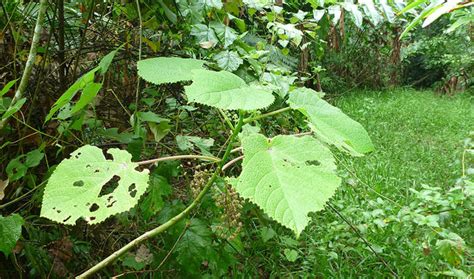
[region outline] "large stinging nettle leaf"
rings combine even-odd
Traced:
[[[313,137],[279,136],[269,139],[259,133],[243,138],[242,143],[244,157],[242,173],[237,180],[235,187],[241,197],[248,199],[257,205],[273,219],[292,230],[299,236],[310,220],[307,213],[322,210],[325,204],[334,194],[341,181],[335,173],[336,168],[333,156],[329,149]]]
[[[152,58],[138,61],[138,74],[146,81],[156,84],[171,83],[192,80],[192,70],[203,69],[205,61],[201,60],[173,57],[159,57],[157,58]]]
[[[239,109],[246,110],[255,110],[267,107],[273,103],[274,97],[272,93],[254,86],[249,86],[239,77],[231,73],[224,71],[217,72],[205,70],[194,70],[192,79],[193,83],[189,86],[185,86],[185,92],[189,102],[193,102],[227,110],[235,110]]]
[[[373,144],[367,132],[361,124],[352,119],[337,108],[331,105],[319,97],[317,93],[309,88],[305,90],[295,90],[291,92],[288,102],[291,108],[299,110],[302,113],[309,119],[311,129],[315,131],[317,137],[327,143],[334,145],[338,148],[355,156],[362,156],[362,154],[370,152],[374,150]]]
[[[149,170],[136,171],[138,164],[131,162],[131,156],[128,152],[115,148],[107,150],[109,154],[113,156],[113,160],[107,160],[100,149],[94,146],[86,145],[73,152],[70,159],[66,159],[61,162],[51,176],[45,188],[41,212],[41,216],[65,224],[75,224],[77,219],[83,218],[90,224],[100,223],[110,216],[116,214],[127,211],[135,206],[148,186]]]

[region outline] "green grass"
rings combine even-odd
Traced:
[[[423,183],[433,186],[450,187],[461,174],[460,158],[463,147],[463,140],[468,137],[470,131],[474,130],[474,107],[471,99],[465,95],[454,98],[440,97],[429,91],[425,92],[397,90],[393,91],[369,93],[365,92],[355,93],[340,99],[337,104],[342,110],[358,121],[362,123],[369,133],[376,147],[376,151],[366,157],[354,160],[354,168],[358,176],[377,190],[389,194],[393,198],[404,199],[406,190],[410,187],[417,187]]]
[[[419,224],[415,217],[407,217],[401,213],[410,208],[413,212],[424,206],[409,189],[422,189],[423,185],[441,188],[438,199],[443,200],[445,194],[461,175],[461,155],[463,151],[463,141],[474,128],[474,109],[472,98],[466,94],[450,98],[437,96],[430,92],[397,89],[393,91],[379,92],[356,92],[336,100],[336,105],[366,127],[376,147],[376,151],[362,158],[350,158],[342,154],[337,155],[341,173],[346,181],[331,203],[361,234],[377,253],[372,252],[364,242],[341,217],[329,208],[314,215],[314,220],[296,246],[285,237],[269,240],[277,242],[271,249],[267,246],[257,246],[248,264],[276,276],[293,277],[361,277],[376,278],[392,276],[392,271],[403,277],[433,276],[438,272],[451,272],[454,268],[469,273],[472,265],[469,253],[463,254],[461,264],[448,265],[446,259],[436,250],[437,241],[443,238],[443,229]],[[440,220],[440,226],[463,237],[467,244],[472,241],[470,215],[454,220],[448,218],[456,215],[447,213],[446,221]],[[297,250],[299,258],[291,264],[284,256],[284,249]],[[255,258],[266,258],[261,262],[254,262]],[[271,225],[280,233],[286,234],[281,229]]]

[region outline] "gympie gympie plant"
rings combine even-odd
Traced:
[[[129,250],[174,225],[196,207],[220,175],[244,124],[291,110],[296,110],[306,117],[312,132],[305,135],[281,135],[269,138],[262,134],[241,134],[240,141],[243,153],[242,172],[233,182],[233,186],[240,196],[255,204],[272,219],[293,231],[298,237],[309,222],[308,213],[322,210],[326,202],[333,196],[341,181],[337,175],[335,161],[328,145],[332,145],[354,156],[360,156],[373,150],[373,145],[367,133],[361,125],[322,99],[319,93],[307,88],[299,88],[290,92],[286,107],[260,115],[258,111],[266,108],[274,102],[273,93],[265,88],[246,84],[240,77],[225,71],[216,72],[204,68],[205,60],[164,57],[138,61],[138,74],[147,81],[156,84],[185,81],[191,81],[190,85],[184,86],[187,101],[224,110],[238,111],[239,117],[237,123],[228,123],[232,130],[223,156],[219,158],[196,155],[180,155],[133,163],[128,152],[114,148],[107,151],[114,159],[106,159],[100,148],[89,146],[83,146],[72,153],[70,158],[62,161],[50,177],[44,192],[41,216],[65,224],[74,224],[81,217],[91,224],[98,223],[115,214],[129,210],[136,205],[148,186],[149,170],[138,171],[137,166],[165,160],[188,158],[195,158],[215,161],[216,167],[203,189],[186,209],[165,223],[143,234],[84,273],[80,277],[90,276],[115,260]],[[113,178],[118,185],[112,193],[101,194],[102,187]]]

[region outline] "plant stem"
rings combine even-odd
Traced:
[[[243,159],[244,158],[243,154],[242,156],[237,157],[227,163],[223,166],[222,171],[224,171],[232,165],[237,162]]]
[[[263,118],[275,115],[281,113],[291,110],[291,108],[290,107],[287,107],[280,109],[270,112],[264,114],[258,115],[254,117],[248,118],[244,120],[244,124],[246,124]]]
[[[58,0],[57,3],[58,7],[57,11],[58,23],[58,44],[59,52],[58,50],[59,68],[59,72],[60,88],[61,92],[65,92],[66,88],[66,76],[65,53],[65,29],[64,6],[64,0]]]
[[[221,161],[222,160],[216,157],[199,155],[177,155],[175,156],[162,157],[154,159],[153,159],[137,162],[138,165],[142,165],[155,163],[157,162],[170,160],[189,159],[199,159],[212,161],[217,162]]]
[[[346,219],[344,215],[340,212],[329,202],[327,204],[329,208],[335,212],[356,234],[364,243],[369,249],[383,264],[392,274],[395,278],[398,278],[398,274],[393,271],[393,270],[382,257],[378,254],[367,240],[363,237],[358,228],[353,225],[348,219]]]
[[[224,119],[227,125],[233,130],[235,128],[230,120],[222,109],[218,109],[219,112]]]
[[[44,181],[33,188],[26,193],[21,196],[18,197],[10,201],[3,204],[0,204],[0,210],[4,208],[21,200],[30,194],[35,191],[40,187],[45,184],[47,180],[45,181]]]
[[[138,60],[141,60],[142,58],[142,34],[143,36],[142,27],[143,23],[142,22],[142,18],[139,0],[136,0],[136,6],[138,14],[139,20],[139,45],[138,56]],[[137,73],[137,81],[135,99],[135,112],[139,111],[138,110],[138,105],[140,89],[140,78]]]
[[[47,8],[47,0],[41,0],[39,4],[40,5],[36,22],[33,36],[27,61],[25,67],[18,89],[15,93],[7,110],[11,108],[18,100],[22,98],[29,82],[30,77],[35,60],[37,52],[38,45],[41,37],[42,27],[44,20]],[[7,119],[0,120],[0,130],[4,127]]]
[[[75,62],[73,67],[72,78],[74,80],[76,79],[76,75],[79,64],[80,58],[82,53],[82,49],[85,42],[85,38],[86,36],[87,30],[89,27],[89,23],[93,15],[95,6],[95,0],[92,0],[91,3],[86,20],[85,27],[81,35],[81,37],[79,47],[77,51]]]
[[[186,209],[163,224],[147,232],[146,232],[130,242],[120,249],[116,251],[106,258],[88,270],[76,277],[77,278],[86,278],[96,273],[113,262],[128,251],[144,242],[145,241],[165,231],[187,216],[201,201],[207,192],[211,187],[219,175],[225,162],[227,159],[232,149],[232,144],[240,131],[244,123],[243,118],[243,113],[240,111],[239,120],[231,136],[230,136],[226,150],[215,171],[204,187],[195,199]]]

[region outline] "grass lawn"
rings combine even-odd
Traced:
[[[447,201],[452,199],[448,192],[462,175],[461,159],[464,148],[464,141],[474,129],[474,109],[472,98],[465,94],[450,98],[437,96],[430,92],[397,89],[393,91],[379,92],[355,92],[336,100],[336,105],[349,115],[364,125],[376,146],[376,151],[366,157],[350,158],[342,154],[338,155],[340,170],[345,182],[331,202],[333,208],[314,214],[314,220],[297,243],[285,237],[276,238],[268,241],[277,241],[283,248],[258,247],[253,258],[265,257],[265,262],[248,264],[260,268],[266,268],[268,273],[288,277],[361,277],[376,278],[392,276],[394,272],[401,277],[411,277],[443,275],[466,275],[472,272],[472,259],[468,247],[472,242],[472,197],[456,210],[443,210],[455,206]],[[409,188],[420,191],[426,190],[418,194]],[[355,228],[362,238],[356,235]],[[346,222],[336,212],[344,217]]]

